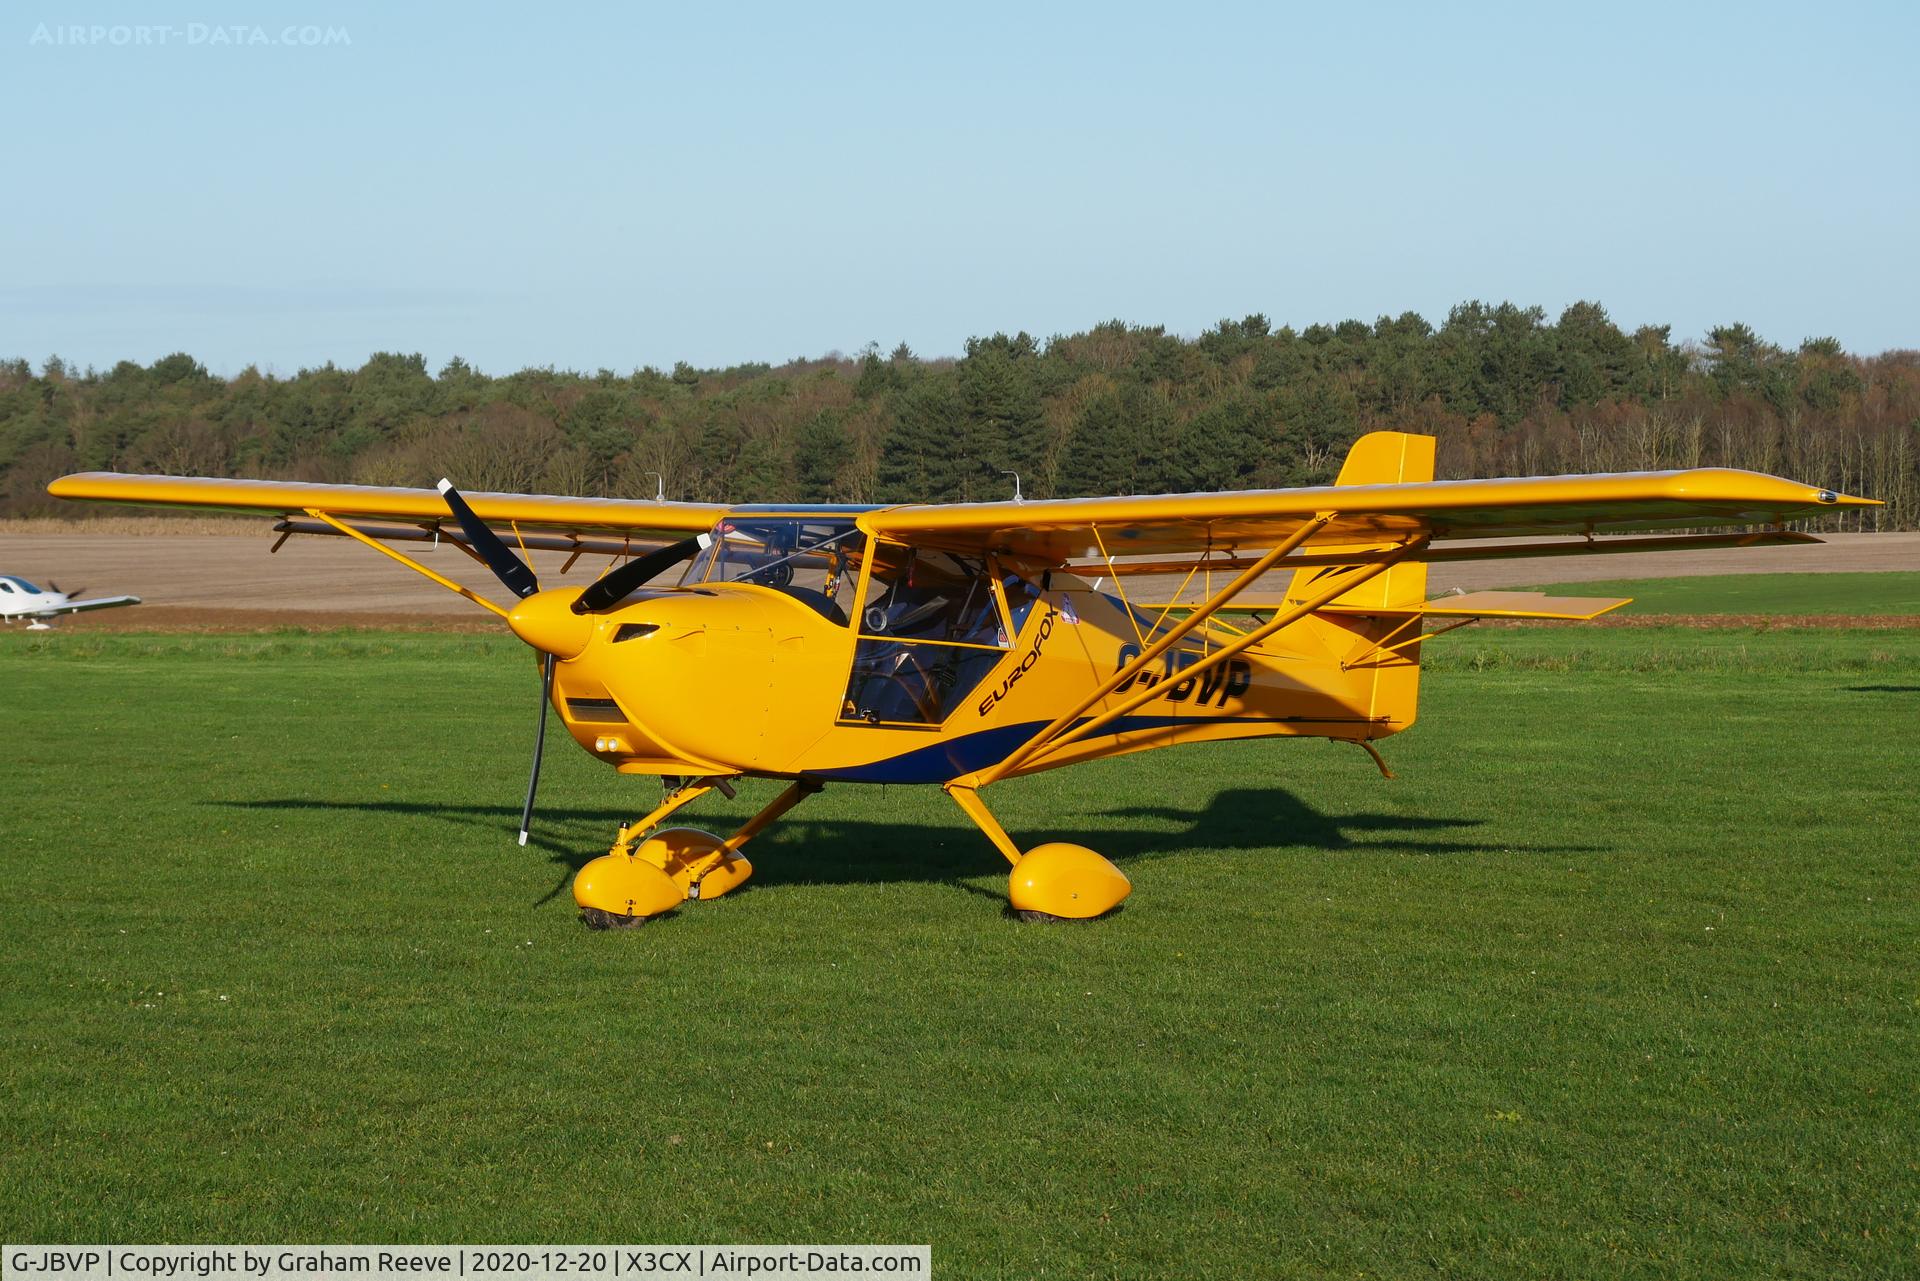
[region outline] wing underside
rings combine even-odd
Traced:
[[[1423,538],[1467,539],[1772,526],[1875,503],[1781,478],[1725,468],[1686,471],[1335,486],[1265,491],[890,508],[868,514],[862,522],[871,532],[901,541],[990,549],[1056,565],[1090,557],[1217,555],[1277,545],[1323,515],[1332,515],[1305,546],[1384,544]]]
[[[96,472],[66,476],[49,484],[49,493],[58,498],[290,517],[317,510],[348,522],[369,519],[406,521],[415,529],[437,530],[442,523],[457,531],[448,505],[438,490],[197,477],[178,477]],[[465,495],[477,514],[489,525],[590,535],[633,537],[683,535],[708,529],[726,509],[723,505],[543,495],[477,492]]]
[[[76,601],[69,601],[46,612],[50,614],[60,614],[86,612],[94,610],[135,605],[142,603],[140,596],[122,595]]]
[[[1464,540],[1685,529],[1777,529],[1785,523],[1876,503],[1780,478],[1725,468],[1682,471],[1482,480],[1338,485],[1297,489],[991,503],[900,506],[867,510],[859,519],[867,531],[899,542],[998,552],[1057,567],[1096,556],[1112,567],[1125,558],[1162,557],[1181,563],[1278,545],[1315,524],[1298,564],[1319,548],[1338,559],[1347,551],[1426,539]],[[279,515],[285,533],[321,533],[304,514],[321,512],[341,521],[387,520],[404,524],[372,535],[385,541],[456,532],[446,503],[436,490],[95,472],[65,476],[48,486],[52,496],[69,499]],[[730,509],[726,505],[482,492],[467,496],[482,521],[506,530],[546,532],[557,547],[625,554],[634,539],[678,537],[708,529]],[[1463,554],[1435,548],[1413,558],[1434,560]]]

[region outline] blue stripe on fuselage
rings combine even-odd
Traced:
[[[864,764],[807,771],[808,776],[833,781],[881,783],[941,783],[985,767],[1008,756],[1047,724],[1036,721],[985,730]],[[1240,724],[1245,723],[1269,724],[1297,720],[1324,720],[1331,723],[1345,718],[1318,718],[1125,716],[1106,729],[1102,736],[1182,725]],[[1076,727],[1091,718],[1083,718],[1076,722]],[[1357,717],[1352,723],[1368,723]]]

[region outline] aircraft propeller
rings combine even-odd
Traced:
[[[634,558],[622,566],[608,572],[584,589],[571,607],[576,614],[599,612],[616,604],[637,588],[671,567],[691,558],[701,549],[701,538],[693,537]]]
[[[507,589],[523,600],[540,592],[537,574],[477,515],[449,479],[442,478],[437,487],[473,549]],[[569,608],[576,614],[599,612],[617,604],[635,589],[670,567],[690,558],[700,550],[701,540],[696,537],[647,553],[606,574],[583,590]],[[519,845],[527,844],[543,756],[548,710],[551,704],[556,658],[551,650],[542,650],[542,695],[533,756],[518,838]]]
[[[479,519],[470,506],[449,479],[441,478],[437,487],[467,537],[469,544],[494,573],[504,586],[516,596],[523,599],[539,591],[538,580],[532,569],[513,552],[504,541]]]

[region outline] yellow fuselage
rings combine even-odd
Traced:
[[[1130,610],[1078,579],[1057,572],[1031,603],[1020,625],[973,669],[986,671],[932,723],[911,725],[860,718],[848,698],[857,632],[775,588],[738,582],[644,591],[614,610],[596,615],[571,614],[572,589],[549,590],[523,602],[513,617],[516,632],[559,658],[552,703],[580,746],[626,773],[809,777],[827,781],[943,783],[996,763],[1099,687],[1153,639],[1157,611]],[[1312,616],[1201,676],[1183,677],[1183,669],[1232,638],[1233,632],[1201,628],[1146,671],[1088,708],[1088,718],[1152,683],[1163,692],[1093,736],[1038,756],[1014,772],[1027,773],[1102,756],[1182,743],[1274,734],[1374,740],[1412,724],[1417,692],[1418,645],[1383,655],[1374,648],[1391,624],[1376,619]],[[1349,669],[1341,661],[1375,652]]]

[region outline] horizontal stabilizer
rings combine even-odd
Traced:
[[[1428,616],[1433,617],[1536,619],[1588,621],[1630,602],[1632,598],[1566,597],[1518,591],[1481,591],[1392,606],[1333,604],[1321,607],[1318,614],[1387,617]],[[1222,615],[1245,614],[1262,615],[1276,612],[1295,602],[1281,595],[1249,591],[1217,609]],[[1148,611],[1174,610],[1185,611],[1196,608],[1192,602],[1136,602],[1136,608]]]
[[[1354,607],[1339,605],[1323,607],[1321,613],[1476,618],[1544,619],[1576,621],[1587,621],[1629,603],[1632,598],[1550,596],[1543,593],[1508,591],[1481,591],[1438,598],[1396,607]]]

